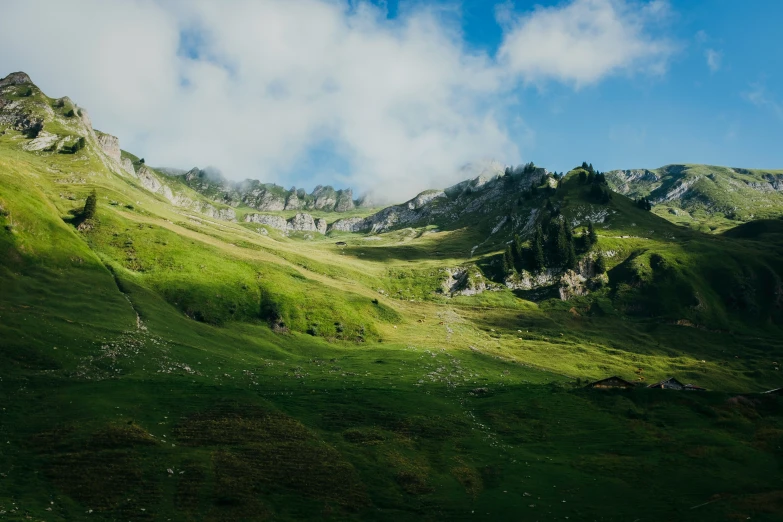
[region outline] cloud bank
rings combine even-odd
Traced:
[[[522,84],[560,82],[579,88],[598,82],[610,74],[662,73],[673,48],[665,39],[651,37],[647,31],[667,10],[667,3],[612,0],[581,0],[519,13],[507,2],[496,9],[504,38],[495,56],[469,48],[452,9],[413,5],[391,20],[383,8],[366,3],[329,0],[204,1],[100,0],[49,1],[33,0],[5,5],[0,20],[0,75],[23,69],[51,96],[68,95],[89,110],[96,127],[119,136],[125,149],[144,155],[151,164],[179,167],[215,165],[232,179],[253,178],[288,185],[299,183],[313,185],[322,177],[385,201],[403,200],[426,188],[441,187],[459,181],[461,165],[486,157],[513,164],[527,159],[515,143],[513,123],[525,117],[515,113],[516,90]]]

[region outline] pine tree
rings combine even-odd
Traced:
[[[507,246],[504,252],[502,261],[503,265],[503,272],[504,276],[510,274],[514,269],[514,265],[512,252],[510,246]]]
[[[596,233],[592,222],[589,222],[588,226],[587,246],[589,250],[597,241],[597,235]]]
[[[531,260],[530,264],[532,269],[536,271],[542,270],[545,266],[544,246],[543,232],[539,223],[536,228],[531,245]]]
[[[97,195],[94,189],[87,198],[82,212],[81,217],[85,220],[93,218],[96,212],[97,208]]]
[[[606,267],[605,260],[604,256],[599,252],[595,260],[594,267],[596,275],[600,275],[606,272]]]
[[[563,265],[566,263],[568,256],[569,244],[564,223],[560,221],[557,232],[556,241],[556,261],[558,265]]]
[[[582,171],[579,172],[579,183],[581,184],[585,184],[587,180],[587,176],[586,172],[582,170]]]
[[[576,252],[575,251],[573,240],[570,240],[567,245],[567,253],[565,263],[565,268],[574,270],[577,266]]]
[[[524,268],[525,263],[524,260],[524,251],[521,239],[520,239],[519,235],[515,235],[514,237],[512,253],[513,255],[513,264],[516,270],[518,271]]]

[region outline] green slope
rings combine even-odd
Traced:
[[[374,236],[346,234],[310,239],[208,218],[177,207],[107,166],[93,138],[75,154],[23,150],[30,139],[12,126],[4,126],[0,148],[0,520],[321,520],[326,519],[643,520],[777,520],[783,499],[781,398],[771,395],[736,395],[780,386],[780,316],[764,291],[780,268],[780,243],[749,233],[713,237],[675,226],[616,194],[607,205],[595,203],[574,172],[555,192],[525,199],[512,187],[481,221],[470,216]],[[453,298],[439,291],[447,267],[474,266],[491,281],[499,253],[514,233],[513,220],[491,233],[505,211],[524,216],[534,209],[546,221],[546,198],[579,228],[602,214],[596,251],[610,252],[608,285],[592,294],[568,301],[523,299],[509,289]],[[679,393],[641,388],[628,392],[583,390],[584,382],[612,374],[644,383],[671,376],[708,387],[707,393]],[[97,218],[77,231],[70,211],[81,207],[92,188],[98,192]],[[744,309],[730,300],[735,284],[744,284]]]

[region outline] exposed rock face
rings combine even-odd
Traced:
[[[776,175],[769,174],[763,177],[767,180],[770,190],[779,191],[783,191],[783,175]]]
[[[39,133],[43,128],[44,124],[43,118],[32,113],[24,107],[23,103],[17,100],[11,101],[3,100],[0,104],[0,125],[8,125],[15,130],[22,132],[30,138],[36,138]]]
[[[700,175],[687,180],[682,180],[677,183],[663,195],[657,198],[653,199],[654,203],[668,202],[673,200],[682,198],[690,189],[695,184],[701,179]]]
[[[445,198],[446,196],[445,191],[433,190],[431,191],[425,191],[418,195],[407,204],[408,208],[415,210],[421,208],[432,201],[439,198]]]
[[[511,289],[516,290],[531,290],[537,288],[554,285],[558,280],[559,272],[552,269],[547,269],[541,272],[533,273],[523,269],[515,279],[506,279],[506,286]]]
[[[156,193],[163,193],[163,183],[153,174],[151,170],[144,165],[141,166],[136,174],[142,186],[151,192]]]
[[[32,81],[26,73],[22,72],[15,72],[8,75],[0,81],[0,87],[13,86],[20,85],[28,83],[32,83]]]
[[[286,226],[287,230],[292,231],[316,231],[315,221],[310,214],[301,213],[297,213],[292,219],[288,221]]]
[[[60,137],[59,135],[49,133],[45,131],[41,131],[36,138],[23,145],[24,150],[31,151],[37,151],[54,149]]]
[[[446,278],[442,284],[442,288],[443,292],[452,296],[459,295],[470,296],[477,295],[485,291],[499,288],[499,286],[494,284],[487,280],[475,266],[459,267],[446,269]]]
[[[351,189],[336,190],[329,186],[317,186],[309,196],[304,189],[293,187],[287,190],[278,185],[263,183],[256,180],[247,180],[240,182],[233,182],[225,179],[217,172],[209,172],[196,168],[182,174],[171,171],[175,175],[182,175],[189,186],[214,201],[236,207],[242,204],[263,212],[274,212],[284,210],[314,209],[327,211],[344,212],[355,208]]]
[[[345,212],[354,209],[355,207],[353,200],[352,189],[338,190],[337,199],[333,209],[337,212]]]
[[[124,171],[133,176],[137,176],[132,162],[129,158],[125,158],[121,160],[121,165]]]
[[[180,207],[187,208],[214,218],[229,221],[236,221],[236,213],[233,208],[218,208],[208,203],[196,201],[184,194],[179,192],[175,192],[166,184],[150,169],[146,165],[142,165],[136,174],[142,186],[151,192],[162,195],[166,199],[175,206]]]
[[[249,222],[261,224],[282,231],[286,231],[287,223],[285,219],[280,216],[260,214],[249,214],[245,216],[245,222]]]
[[[661,178],[655,173],[646,169],[634,169],[632,170],[624,170],[616,171],[612,173],[615,177],[616,190],[620,193],[627,194],[632,190],[631,184],[637,182],[644,182],[651,183],[658,182]]]
[[[535,172],[514,176],[513,185],[507,185],[505,177],[491,176],[481,176],[472,180],[467,180],[441,191],[427,190],[405,203],[388,207],[366,218],[349,218],[338,220],[330,225],[330,230],[350,232],[363,232],[380,233],[399,227],[430,224],[438,220],[454,221],[467,214],[483,214],[494,210],[492,205],[497,201],[505,199],[511,186],[527,188],[535,180],[539,180]]]
[[[301,203],[299,199],[295,190],[292,190],[285,203],[285,210],[297,210],[301,207]]]
[[[354,218],[346,218],[335,221],[329,228],[331,230],[346,232],[361,232],[366,230],[372,226],[371,222],[368,221],[368,218],[352,217]]]
[[[283,198],[263,188],[256,188],[247,193],[241,198],[244,203],[252,208],[263,211],[281,211],[285,209],[285,202]]]
[[[324,187],[319,185],[314,190],[312,194],[315,200],[312,205],[312,208],[320,210],[327,209],[334,209],[337,199],[337,195],[335,191],[332,187]]]
[[[568,300],[573,297],[587,295],[589,292],[587,285],[586,286],[587,279],[580,274],[572,270],[568,270],[561,276],[559,284],[559,295],[562,300]]]
[[[99,145],[103,151],[108,156],[117,162],[121,164],[121,154],[119,140],[117,137],[103,133],[96,133],[96,138]]]
[[[280,216],[264,214],[248,214],[245,218],[245,222],[259,223],[270,227],[285,233],[296,232],[318,232],[325,235],[327,226],[325,220],[320,218],[316,220],[310,214],[304,213],[297,213],[294,217],[287,221]]]

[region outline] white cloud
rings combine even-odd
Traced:
[[[705,51],[706,62],[711,72],[716,72],[721,69],[722,57],[722,53],[713,49],[709,48]]]
[[[760,108],[768,111],[779,118],[783,119],[783,105],[769,95],[765,86],[763,83],[754,83],[750,85],[750,90],[742,94],[743,97],[754,105]]]
[[[307,161],[314,147],[325,147],[339,155],[346,167],[336,177],[338,183],[391,200],[402,200],[425,188],[441,187],[460,180],[459,166],[487,156],[512,164],[523,160],[509,129],[519,117],[506,115],[517,77],[527,81],[559,80],[581,86],[620,70],[647,70],[664,62],[671,48],[666,42],[646,36],[644,30],[668,5],[659,1],[632,8],[616,0],[578,0],[557,9],[539,9],[520,19],[508,5],[507,33],[498,59],[469,49],[454,19],[433,8],[418,5],[391,21],[379,6],[341,0],[192,1],[116,0],[77,0],[67,3],[41,0],[4,4],[0,27],[0,71],[25,70],[50,96],[68,95],[88,109],[97,128],[120,136],[124,148],[144,155],[151,164],[181,167],[215,165],[232,179],[255,178],[287,185],[317,177],[320,168]],[[329,165],[322,170],[335,177]]]
[[[660,1],[645,4],[629,3],[619,0],[576,0],[568,4],[549,8],[538,7],[531,13],[520,17],[509,25],[499,55],[502,64],[528,82],[537,83],[547,80],[554,80],[573,84],[577,87],[595,83],[608,75],[622,71],[628,72],[641,71],[660,73],[665,69],[666,63],[674,48],[667,40],[650,36],[647,32],[648,25],[657,23],[668,15],[668,4]]]

